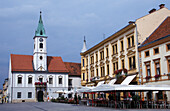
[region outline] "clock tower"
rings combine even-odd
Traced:
[[[34,47],[33,60],[34,70],[37,71],[47,71],[47,51],[46,44],[47,36],[45,32],[41,15],[41,10],[40,12],[40,16],[38,26],[36,32],[35,30],[35,35],[33,39],[34,39]]]

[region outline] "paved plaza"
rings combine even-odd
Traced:
[[[55,103],[47,102],[39,102],[35,103],[20,103],[4,104],[0,104],[0,111],[111,111],[116,110],[116,109],[103,107],[94,107],[82,106],[70,104]],[[141,109],[139,110],[142,111],[147,110],[149,111],[154,110],[152,111],[159,110],[157,111],[163,110],[168,111],[168,109]],[[131,111],[131,110],[135,111],[140,109],[117,109],[119,111],[122,110]]]

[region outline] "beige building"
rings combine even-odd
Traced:
[[[170,16],[168,17],[167,17],[155,31],[147,38],[139,48],[140,53],[139,53],[141,60],[141,64],[140,62],[141,68],[142,80],[142,84],[153,85],[170,85]],[[145,93],[143,97],[154,100],[166,100],[170,101],[170,92],[164,92],[160,91],[158,92],[151,92]]]
[[[9,99],[8,94],[8,78],[6,78],[3,84],[3,92],[2,90],[3,95],[3,99],[4,103],[8,103],[8,97]]]
[[[155,29],[164,21],[167,16],[170,16],[170,10],[168,10],[165,6],[164,8],[164,4],[161,4],[159,10],[153,9],[149,12],[149,14],[142,17],[138,19],[134,22],[129,22],[129,24],[117,32],[112,35],[91,48],[87,50],[86,49],[86,42],[85,40],[81,54],[80,52],[81,58],[81,82],[82,86],[96,86],[100,81],[104,81],[107,83],[111,80],[115,79],[115,81],[111,84],[141,84],[141,76],[142,76],[139,71],[140,68],[139,63],[139,55],[138,46],[140,46],[148,36],[152,34]],[[127,74],[126,72],[127,69]]]
[[[0,88],[0,103],[2,103],[3,92]]]
[[[116,78],[116,74],[114,72],[120,69],[128,69],[128,75],[130,75],[137,74],[138,66],[136,63],[137,61],[137,48],[135,27],[135,23],[129,23],[129,25],[128,25],[119,31],[115,34],[114,34],[110,37],[106,39],[90,49],[82,53],[81,54],[81,70],[82,86],[89,85],[87,86],[92,85],[90,86],[97,85],[98,81],[109,80],[112,78]],[[123,80],[125,78],[122,76],[119,78]],[[134,81],[134,84],[137,84],[137,81]],[[97,79],[97,81],[93,81],[93,79]],[[116,81],[116,82],[120,83],[120,81]],[[127,61],[129,62],[124,62]]]

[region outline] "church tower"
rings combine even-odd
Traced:
[[[83,47],[81,53],[84,53],[86,50],[87,52],[86,43],[85,37],[84,35],[84,40]]]
[[[40,16],[38,26],[36,32],[35,30],[35,35],[33,39],[34,39],[34,45],[33,60],[34,70],[37,71],[47,71],[47,51],[46,44],[47,36],[45,32],[41,15],[41,10],[40,12]]]

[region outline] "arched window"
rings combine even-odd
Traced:
[[[18,75],[18,84],[22,84],[22,76],[20,75]]]
[[[28,78],[28,84],[32,84],[32,75],[29,75]]]
[[[40,46],[38,47],[43,48],[43,43],[40,43]]]

